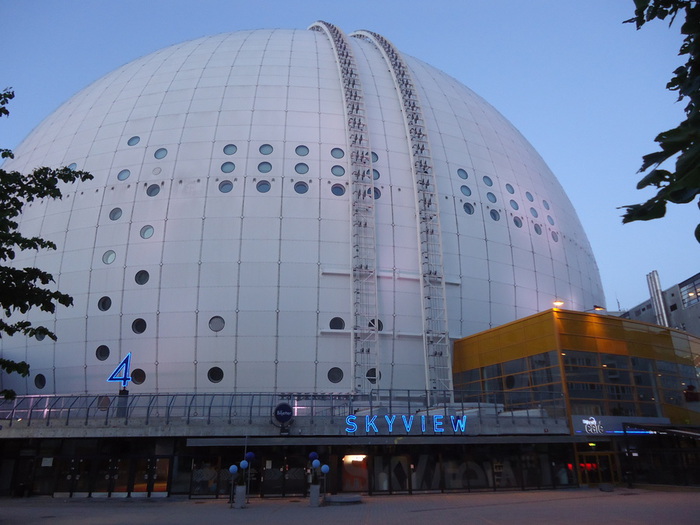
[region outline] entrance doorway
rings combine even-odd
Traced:
[[[579,477],[581,484],[620,483],[619,467],[616,455],[611,452],[597,452],[595,453],[584,453],[578,455]]]

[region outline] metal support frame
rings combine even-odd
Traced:
[[[352,329],[354,392],[366,394],[380,385],[378,335],[379,326],[378,311],[376,253],[375,191],[373,177],[371,152],[362,86],[352,48],[343,32],[330,23],[319,21],[309,26],[310,30],[322,32],[328,37],[334,50],[342,84],[345,109],[346,126],[350,155],[352,190],[351,204],[352,286],[352,303],[354,320]],[[374,377],[368,374],[373,366],[375,371]]]
[[[350,35],[370,42],[378,48],[392,73],[397,91],[400,95],[405,128],[412,157],[412,170],[416,200],[418,241],[420,248],[419,266],[421,275],[424,349],[425,359],[426,385],[435,402],[444,401],[437,392],[452,392],[452,380],[451,354],[448,327],[441,230],[438,205],[439,197],[423,110],[409,69],[398,51],[389,41],[377,33],[361,30]]]

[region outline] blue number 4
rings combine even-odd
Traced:
[[[129,374],[130,374],[130,369],[131,353],[128,353],[124,359],[120,363],[107,380],[109,382],[121,382],[124,389],[132,379]]]

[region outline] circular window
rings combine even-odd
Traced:
[[[271,188],[271,185],[269,181],[265,180],[262,180],[257,183],[256,188],[259,192],[264,193],[269,192]]]
[[[132,322],[132,326],[131,327],[133,332],[137,334],[142,334],[147,328],[147,324],[145,320],[141,318],[137,318]]]
[[[374,199],[379,199],[381,196],[381,192],[377,187],[373,188],[374,194]]]
[[[492,192],[488,192],[487,194],[487,198],[491,203],[495,203],[497,202],[497,198],[496,197]]]
[[[110,220],[115,221],[122,217],[122,212],[121,208],[116,208],[112,209],[109,214],[109,216]]]
[[[307,164],[303,163],[297,163],[295,167],[295,171],[300,174],[304,174],[308,172],[309,168]]]
[[[34,382],[35,386],[39,389],[43,389],[46,385],[46,377],[42,374],[37,374],[35,377]]]
[[[373,151],[371,153],[371,159],[373,163],[378,162],[379,158],[377,154]]]
[[[36,333],[35,336],[34,336],[37,341],[43,341],[45,338],[45,334],[41,333]]]
[[[272,167],[270,163],[268,162],[263,162],[258,165],[258,171],[262,173],[267,173],[271,171]]]
[[[474,214],[475,210],[471,203],[465,203],[463,206],[464,211],[468,214],[470,215]]]
[[[550,225],[554,225],[554,221],[552,217],[549,215],[547,215],[547,221],[548,221]]]
[[[491,178],[487,176],[484,176],[482,179],[485,184],[490,187],[491,186],[493,185],[493,182]]]
[[[73,171],[77,168],[77,164],[75,163],[71,163],[71,164],[67,166],[67,169],[71,170],[69,171]]]
[[[304,145],[300,145],[295,148],[295,153],[300,156],[304,156],[308,155],[309,151],[309,148]]]
[[[149,281],[150,277],[149,272],[145,270],[139,270],[135,275],[135,282],[140,285],[144,285]]]
[[[468,174],[464,169],[460,168],[458,169],[457,170],[457,174],[461,179],[465,179],[465,181],[468,177]]]
[[[367,371],[366,375],[366,379],[372,384],[376,384],[378,379],[381,380],[381,372],[377,373],[377,372],[376,368],[372,368]]]
[[[160,148],[155,151],[154,156],[157,159],[162,159],[166,157],[168,153],[167,149],[163,148]]]
[[[141,369],[134,369],[131,373],[131,379],[134,384],[139,385],[145,382],[146,378],[146,373]]]
[[[224,373],[222,369],[218,367],[213,367],[208,370],[207,375],[209,381],[213,383],[217,383],[221,382],[224,376]]]
[[[294,188],[295,191],[300,194],[304,194],[309,190],[308,185],[304,182],[298,181],[300,182],[295,183]]]
[[[517,202],[513,200],[510,200],[510,204],[511,206],[514,210],[518,210],[519,208],[519,206]]]
[[[209,321],[208,325],[211,330],[215,332],[220,332],[225,326],[225,320],[220,316],[213,316]]]
[[[549,201],[543,200],[543,205],[546,210],[549,210],[550,208],[550,206],[548,202]]]
[[[147,226],[142,227],[140,231],[140,237],[144,239],[148,239],[153,236],[154,232],[154,228],[150,225],[145,225]]]
[[[264,144],[259,147],[259,152],[264,155],[268,155],[272,153],[273,151],[273,147],[269,144]]]
[[[229,173],[233,172],[235,168],[235,164],[234,163],[229,161],[230,162],[224,162],[221,166],[221,171],[225,173]]]
[[[344,195],[345,191],[345,187],[339,184],[334,184],[331,188],[332,193],[337,196],[341,196]]]
[[[108,250],[103,254],[102,259],[103,263],[108,264],[112,264],[116,258],[116,253],[112,250]]]
[[[345,174],[345,170],[342,166],[338,165],[334,165],[331,169],[331,173],[336,176],[342,176]]]
[[[531,215],[536,218],[538,217],[538,213],[536,209],[532,207],[531,206],[530,211]]]
[[[231,192],[233,188],[233,183],[229,180],[225,180],[220,182],[218,188],[220,192],[225,193]]]
[[[521,228],[523,224],[523,223],[519,216],[518,218],[517,216],[513,218],[513,221],[516,226],[516,227]]]
[[[377,320],[378,331],[383,331],[383,324],[381,320]],[[368,325],[370,328],[374,328],[375,326],[375,320],[373,319],[371,319],[368,324]]]
[[[542,233],[542,229],[540,225],[539,224],[535,224],[534,228],[536,233],[539,235],[543,234]]]
[[[493,209],[491,210],[490,211],[490,217],[495,221],[499,221],[500,219],[500,215],[498,211]]]
[[[372,170],[373,176],[373,180],[376,180],[380,178],[380,173],[375,169]]]
[[[110,350],[108,346],[106,345],[101,345],[97,347],[95,354],[97,359],[101,361],[104,361],[108,359],[110,355]]]
[[[224,146],[223,151],[226,155],[232,155],[236,153],[237,151],[237,146],[233,144],[226,144],[228,145]]]
[[[140,139],[140,137],[138,136],[131,136],[133,137],[129,138],[127,142],[128,146],[133,146],[139,143]]]
[[[333,148],[331,151],[331,156],[334,158],[339,159],[344,157],[344,152],[342,149],[338,148]]]
[[[106,311],[110,309],[112,304],[112,302],[111,298],[107,296],[104,296],[99,299],[98,304],[98,309],[102,311]]]
[[[327,374],[328,380],[332,383],[337,383],[341,382],[344,376],[343,370],[337,367],[330,368]]]
[[[511,184],[506,184],[506,191],[507,189],[508,193],[513,194],[516,192]]]
[[[461,192],[466,196],[471,196],[472,193],[469,187],[465,185],[462,185],[460,188]]]
[[[526,192],[526,197],[530,202],[534,202],[534,198],[530,192]]]
[[[146,190],[146,194],[151,197],[158,195],[160,191],[160,186],[157,184],[153,184],[149,186],[148,186]]]
[[[118,173],[117,178],[119,181],[123,181],[129,178],[130,174],[130,170],[126,169],[123,169]]]
[[[551,232],[551,236],[554,242],[558,242],[558,240],[559,238],[557,233],[555,232]]]
[[[345,323],[343,319],[339,317],[336,317],[332,318],[329,325],[330,329],[335,330],[343,330],[345,327]]]

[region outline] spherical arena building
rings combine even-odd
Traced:
[[[366,395],[379,390],[452,391],[452,341],[550,308],[557,299],[580,311],[605,302],[597,266],[585,233],[564,190],[536,151],[502,115],[464,85],[424,62],[401,53],[385,38],[368,30],[346,34],[331,24],[319,21],[305,30],[253,30],[207,37],[169,47],[122,66],[72,97],[34,130],[16,150],[4,169],[26,173],[39,166],[69,166],[92,173],[95,179],[65,187],[63,199],[29,203],[21,219],[21,231],[55,241],[58,250],[23,254],[12,264],[38,267],[53,274],[58,289],[74,297],[74,306],[49,314],[31,310],[26,318],[57,333],[58,341],[3,337],[2,357],[30,362],[31,376],[2,375],[2,386],[23,395],[114,395],[124,385],[133,394],[293,393]]]

